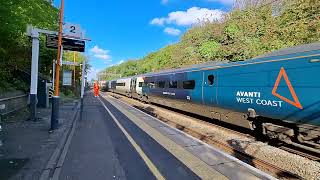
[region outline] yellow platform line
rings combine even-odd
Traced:
[[[135,141],[131,136],[124,128],[120,123],[115,117],[112,113],[101,100],[99,96],[99,99],[103,106],[110,115],[117,125],[127,138],[132,145],[133,146],[144,161],[149,169],[157,179],[162,180],[164,180],[165,179],[158,169],[157,168],[147,156],[143,151],[141,148]]]
[[[123,113],[134,123],[151,137],[163,147],[167,150],[180,161],[184,164],[192,171],[198,176],[202,179],[206,179],[210,180],[215,179],[224,180],[228,179],[228,178],[216,170],[212,168],[204,162],[198,158],[193,155],[185,149],[170,139],[163,135],[158,131],[150,126],[134,115],[134,114],[123,108],[112,100],[111,99],[104,96],[104,98],[119,110]]]

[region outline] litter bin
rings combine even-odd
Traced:
[[[48,94],[48,89],[47,84],[48,80],[44,79],[40,79],[39,77],[38,86],[38,91],[37,95],[38,103],[37,105],[38,107],[47,108],[48,102],[49,101]]]
[[[0,148],[3,144],[3,135],[1,122],[0,120]]]

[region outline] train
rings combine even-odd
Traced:
[[[173,69],[111,80],[106,83],[108,91],[134,98],[146,103],[153,103],[206,117],[216,121],[220,121],[252,130],[265,137],[277,140],[319,153],[320,149],[320,77],[320,43],[317,42],[278,50],[245,61],[229,62],[210,62],[196,65],[185,68]]]

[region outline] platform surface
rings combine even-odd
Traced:
[[[272,177],[218,150],[213,148],[202,142],[176,129],[172,128],[159,120],[139,110],[134,108],[119,100],[107,95],[96,98],[89,94],[84,98],[84,109],[82,113],[82,118],[78,120],[73,138],[72,138],[68,152],[62,166],[59,175],[59,180],[70,179],[140,179],[228,179],[272,179]]]

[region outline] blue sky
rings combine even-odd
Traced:
[[[92,69],[88,77],[89,80],[95,77],[97,72],[102,70],[107,67],[120,63],[129,59],[138,59],[169,44],[177,42],[182,34],[189,28],[203,18],[210,19],[219,19],[223,13],[228,11],[231,7],[233,0],[142,0],[138,1],[110,0],[65,0],[65,22],[69,22],[79,24],[86,32],[86,36],[92,40],[86,44],[86,55],[90,57],[90,62]],[[60,0],[54,0],[54,6],[60,7]]]

